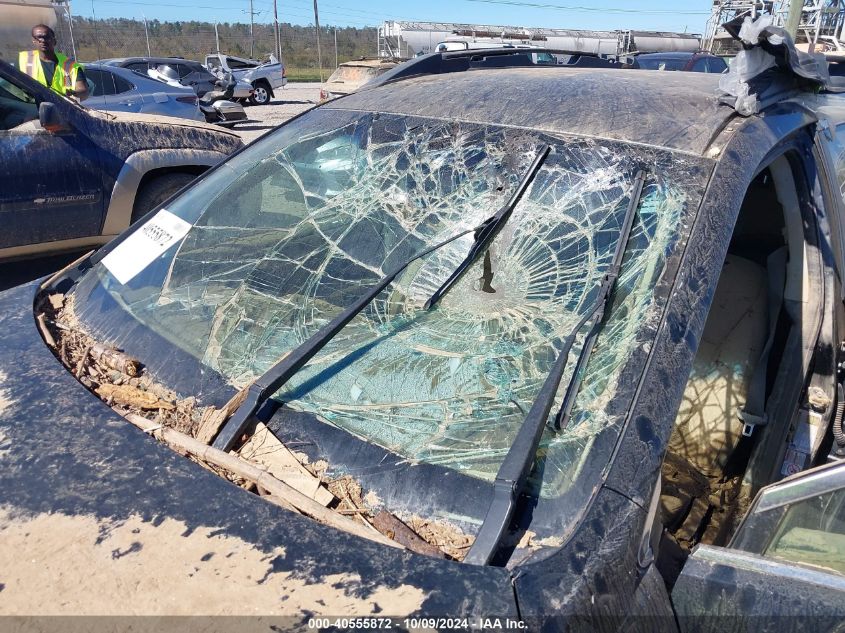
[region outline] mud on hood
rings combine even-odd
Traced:
[[[202,122],[157,115],[122,112],[111,112],[106,113],[96,110],[86,109],[86,113],[93,117],[104,120],[112,120],[121,122],[151,124],[172,127],[176,126],[193,128],[240,139],[238,134],[221,127]]]
[[[263,501],[146,437],[79,384],[51,353],[36,330],[32,309],[33,283],[0,294],[0,322],[6,335],[0,353],[0,464],[5,476],[0,492],[0,566],[3,570],[0,615],[123,614],[238,614],[292,616],[285,623],[302,624],[310,614],[466,614],[516,616],[516,608],[507,570],[471,567],[397,551],[330,529]]]

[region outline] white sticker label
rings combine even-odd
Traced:
[[[102,263],[121,284],[126,284],[169,248],[185,236],[192,225],[166,210],[162,209],[102,259]]]

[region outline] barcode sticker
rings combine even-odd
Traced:
[[[166,210],[162,209],[102,259],[102,263],[119,282],[125,285],[163,253],[187,234],[192,225]]]

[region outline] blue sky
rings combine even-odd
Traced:
[[[703,32],[713,0],[423,0],[411,3],[382,0],[318,0],[321,25],[356,26],[376,25],[387,19],[478,23],[516,26],[587,29],[634,29]],[[89,16],[139,18],[144,14],[148,19],[171,20],[203,20],[225,22],[248,22],[249,0],[78,0],[72,4],[74,14]],[[311,0],[277,0],[280,21],[301,24],[313,23],[313,5]],[[253,0],[256,22],[272,22],[272,0]]]

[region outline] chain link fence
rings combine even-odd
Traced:
[[[195,21],[167,21],[136,19],[95,19],[69,15],[59,12],[56,30],[59,50],[73,55],[81,62],[120,57],[141,56],[182,57],[204,62],[205,56],[217,51],[234,56],[265,60],[279,49],[273,24],[255,24],[250,34],[250,24],[218,24]],[[334,27],[328,26],[320,29],[320,46],[324,78],[340,63],[354,59],[377,56],[377,28]],[[320,74],[318,66],[317,35],[313,26],[299,26],[280,23],[281,53],[290,79],[318,79]],[[10,38],[0,43],[0,54],[6,59],[13,59],[17,51],[31,48],[31,43],[25,33],[16,39]]]

